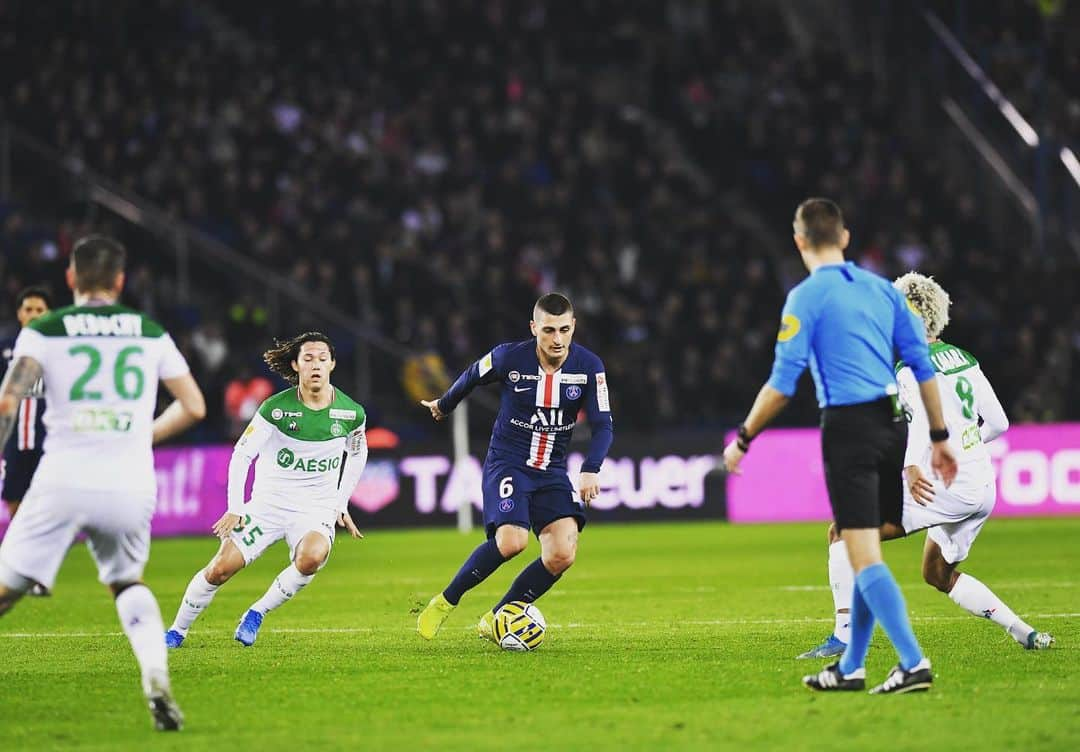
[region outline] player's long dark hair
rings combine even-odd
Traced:
[[[275,340],[274,346],[263,353],[263,359],[272,372],[280,376],[290,383],[296,385],[299,381],[299,375],[292,369],[292,363],[298,360],[302,344],[310,342],[322,342],[328,346],[332,360],[336,361],[336,350],[328,336],[320,332],[310,331],[287,340]]]

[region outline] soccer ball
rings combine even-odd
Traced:
[[[546,630],[546,621],[536,605],[518,601],[513,601],[502,606],[495,615],[493,631],[496,642],[506,651],[533,651],[542,644]]]

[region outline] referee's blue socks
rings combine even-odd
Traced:
[[[851,609],[849,619],[851,634],[846,648],[839,662],[839,669],[845,676],[864,666],[865,659],[875,624],[874,616],[862,595],[856,577],[856,583],[853,591]]]
[[[923,656],[911,626],[903,596],[886,563],[880,562],[863,569],[856,577],[855,582],[857,591],[875,620],[880,623],[898,654],[901,667],[907,671],[922,660]],[[855,597],[853,600],[852,623],[853,639],[856,627]]]

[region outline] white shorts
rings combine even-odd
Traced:
[[[336,513],[325,510],[314,510],[302,512],[291,512],[253,502],[246,504],[240,526],[232,531],[230,538],[241,552],[246,565],[251,564],[272,544],[284,538],[289,548],[290,561],[294,556],[296,546],[308,532],[317,532],[326,537],[332,547],[335,536]]]
[[[928,528],[927,536],[941,548],[944,559],[952,565],[966,559],[975,540],[993,509],[996,499],[996,486],[992,482],[978,489],[966,489],[963,494],[956,493],[956,486],[947,489],[937,480],[933,481],[934,500],[926,506],[921,505],[913,499],[905,483],[904,490],[903,527],[908,534]]]
[[[0,546],[0,565],[51,590],[67,552],[79,533],[86,533],[89,551],[97,565],[100,581],[107,585],[139,581],[150,555],[150,523],[157,503],[152,495],[126,495],[122,492],[111,491],[47,488],[31,485]]]

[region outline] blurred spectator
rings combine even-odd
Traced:
[[[440,395],[451,385],[451,377],[441,357],[435,352],[429,351],[409,356],[402,367],[402,383],[410,401],[417,403],[421,400],[430,399],[432,395]]]
[[[224,408],[228,423],[228,435],[231,440],[238,438],[254,416],[261,403],[275,392],[275,386],[269,378],[259,375],[253,375],[246,367],[239,375],[228,382],[224,392]]]
[[[1055,282],[1078,272],[1073,258],[1053,274],[1017,252],[1017,239],[994,232],[971,186],[980,179],[933,150],[936,133],[904,133],[907,60],[881,61],[868,49],[822,34],[799,34],[782,3],[688,0],[651,3],[466,0],[460,3],[304,0],[255,13],[235,3],[116,0],[104,16],[95,2],[16,4],[0,8],[0,43],[19,52],[0,72],[6,116],[56,149],[289,279],[311,303],[312,310],[284,310],[254,281],[199,268],[186,293],[152,238],[118,228],[138,261],[129,277],[128,297],[183,332],[209,379],[254,363],[270,339],[314,326],[318,309],[332,305],[377,333],[423,354],[403,365],[372,367],[368,395],[395,422],[414,420],[409,400],[431,394],[493,342],[526,338],[530,304],[541,292],[562,289],[577,303],[580,340],[604,355],[621,428],[721,427],[736,419],[769,368],[782,296],[782,260],[794,256],[786,229],[797,201],[811,194],[829,194],[845,208],[854,236],[851,257],[886,276],[918,267],[942,280],[957,303],[948,335],[982,360],[1008,408],[1018,404],[1033,373],[1053,360],[1055,373],[1077,357],[1054,328],[1074,314],[1067,287]],[[3,208],[3,290],[56,277],[72,239],[89,227],[29,176],[18,186],[34,218],[15,206]],[[1036,87],[1009,72],[1016,61],[1026,63],[1039,24],[1010,24],[1022,12],[996,0],[985,24],[1003,86]],[[1062,95],[1058,128],[1067,133],[1077,101],[1076,53],[1051,29],[1049,74]],[[1043,394],[1028,413],[1044,420],[1078,416],[1074,401]],[[250,373],[224,399],[242,428]],[[784,417],[795,423],[815,420],[813,402],[800,397]],[[757,216],[777,235],[763,237],[743,216]],[[866,13],[844,15],[858,36]],[[354,365],[340,355],[342,379]],[[1059,377],[1047,387],[1068,392]]]

